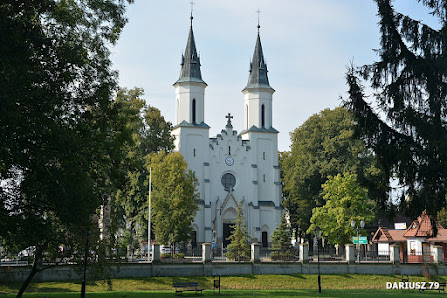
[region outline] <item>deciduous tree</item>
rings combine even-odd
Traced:
[[[107,45],[115,43],[126,21],[124,14],[126,3],[131,1],[118,0],[106,1],[1,1],[0,8],[0,123],[0,219],[2,227],[0,233],[9,248],[17,251],[34,246],[34,258],[31,272],[18,293],[19,298],[35,274],[48,267],[42,263],[42,256],[63,257],[58,247],[64,243],[68,248],[64,253],[81,251],[91,228],[91,217],[106,198],[110,196],[117,174],[112,165],[120,160],[121,154],[114,132],[116,120],[112,102],[112,95],[116,87],[116,73],[112,71]]]
[[[378,206],[387,207],[388,199],[387,193],[388,179],[376,165],[375,156],[365,148],[364,142],[354,136],[355,126],[355,120],[352,113],[342,107],[332,110],[326,109],[314,115],[291,133],[291,151],[280,154],[280,165],[283,172],[282,182],[283,184],[284,206],[289,210],[291,227],[304,233],[309,227],[313,208],[322,206],[325,202],[321,197],[322,185],[326,181],[328,176],[335,176],[340,173],[349,173],[356,174],[359,184],[367,188],[369,197],[378,202]]]
[[[142,98],[144,91],[140,88],[129,89],[122,89],[118,92],[116,101],[120,107],[120,118],[126,128],[127,135],[132,138],[133,142],[127,144],[124,149],[127,153],[126,158],[120,166],[126,178],[123,182],[123,187],[116,192],[116,200],[113,206],[114,218],[120,228],[127,224],[126,229],[130,229],[130,231],[135,231],[136,235],[127,234],[133,238],[137,243],[147,239],[148,207],[147,201],[149,177],[149,170],[145,165],[148,154],[158,152],[162,150],[169,153],[173,148],[173,137],[170,133],[172,127],[171,123],[166,121],[157,108],[151,106],[147,106]]]
[[[373,208],[374,204],[368,197],[367,190],[359,185],[354,174],[346,174],[343,176],[339,174],[330,178],[323,184],[323,197],[325,204],[321,207],[317,207],[312,210],[311,225],[306,232],[311,235],[317,226],[321,229],[323,237],[331,244],[344,244],[349,242],[351,236],[355,233],[350,224],[353,219],[357,224],[362,220],[366,223],[370,222],[374,219]]]
[[[192,232],[192,223],[198,209],[196,202],[200,195],[195,191],[199,183],[191,170],[187,170],[187,165],[182,156],[179,152],[167,153],[164,151],[159,151],[161,152],[149,154],[146,159],[146,168],[152,168],[152,209],[151,213],[156,240],[162,244],[169,244],[173,245],[177,242],[186,241],[190,239]],[[148,209],[146,207],[146,215]]]

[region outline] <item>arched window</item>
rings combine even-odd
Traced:
[[[261,125],[264,129],[265,125],[265,108],[264,103],[261,108]]]
[[[192,104],[192,123],[196,123],[196,101],[197,100],[193,99]]]

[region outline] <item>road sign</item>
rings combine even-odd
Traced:
[[[353,244],[365,244],[369,243],[367,242],[367,238],[366,236],[364,237],[353,237]],[[360,238],[359,240],[357,239]]]

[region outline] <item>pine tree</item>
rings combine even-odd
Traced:
[[[273,243],[272,244],[272,248],[273,250],[271,254],[271,259],[287,259],[292,257],[291,246],[291,232],[289,224],[286,219],[285,212],[281,219],[281,223],[277,227],[272,234],[271,238]]]
[[[424,209],[433,214],[445,205],[445,198],[447,191],[447,128],[446,124],[447,98],[447,18],[447,0],[429,0],[417,1],[431,11],[432,18],[438,21],[439,29],[433,28],[421,22],[396,11],[389,0],[374,0],[377,4],[381,37],[381,48],[377,51],[380,57],[378,62],[358,68],[352,67],[347,74],[347,80],[349,87],[349,98],[345,104],[354,114],[357,119],[359,133],[379,159],[381,167],[389,177],[396,176],[405,191],[403,198],[411,198],[407,204],[409,215],[420,214]],[[373,88],[373,96],[367,97],[363,87],[364,82]],[[374,98],[372,105],[369,98]]]
[[[250,258],[250,248],[248,240],[250,238],[246,229],[245,222],[242,212],[242,205],[239,201],[236,220],[234,225],[234,229],[231,234],[227,239],[231,242],[227,247],[227,251],[226,255],[228,259],[237,261],[241,261]]]

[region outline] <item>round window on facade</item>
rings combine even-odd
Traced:
[[[223,175],[221,179],[222,184],[227,191],[233,190],[233,186],[234,187],[236,183],[236,179],[234,175],[230,173],[227,173]]]

